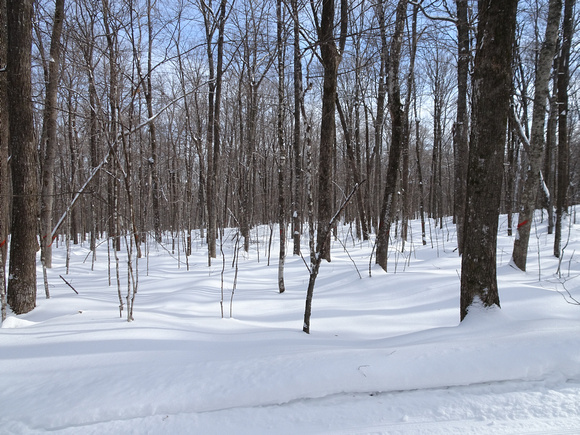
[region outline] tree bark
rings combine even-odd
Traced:
[[[565,0],[562,35],[562,46],[558,61],[558,78],[557,93],[558,121],[558,154],[556,215],[554,249],[554,255],[559,258],[560,254],[562,233],[562,220],[568,211],[568,191],[570,182],[569,165],[570,148],[568,126],[568,90],[570,75],[569,69],[571,45],[572,38],[574,30],[574,24],[573,13],[575,0]]]
[[[549,5],[548,18],[544,41],[540,52],[535,81],[535,90],[529,153],[528,158],[529,164],[525,175],[524,186],[520,206],[517,231],[512,257],[513,263],[522,271],[526,271],[527,254],[530,234],[540,181],[540,172],[543,160],[546,108],[546,104],[549,92],[550,71],[552,66],[552,62],[555,52],[562,6],[562,0],[550,0]]]
[[[427,245],[426,236],[426,231],[424,205],[424,187],[422,171],[421,159],[420,146],[421,142],[419,138],[420,127],[419,129],[420,122],[417,118],[417,113],[415,113],[415,135],[416,144],[415,148],[416,154],[416,160],[418,177],[419,189],[419,207],[421,226],[421,233],[422,245]]]
[[[278,288],[280,293],[285,292],[284,275],[284,269],[286,250],[286,234],[285,211],[285,191],[284,187],[285,179],[284,175],[286,156],[284,145],[284,130],[283,126],[284,110],[284,56],[283,33],[282,6],[282,0],[277,0],[277,34],[278,68],[278,96],[277,119],[278,170],[278,218],[280,238],[279,260],[278,271]]]
[[[473,79],[474,88],[473,92],[472,129],[469,153],[465,219],[461,276],[460,319],[464,319],[473,304],[480,303],[485,307],[500,306],[497,284],[496,267],[497,234],[502,184],[506,126],[508,115],[512,73],[512,59],[517,7],[517,0],[481,0],[479,4],[479,17],[476,54]]]
[[[380,265],[383,270],[387,270],[388,249],[390,230],[393,217],[393,209],[396,199],[395,195],[402,148],[404,141],[404,117],[400,94],[399,69],[404,26],[406,21],[407,0],[400,0],[397,7],[395,29],[391,41],[387,82],[387,89],[389,98],[388,103],[392,123],[391,142],[387,172],[386,183],[380,217],[379,231],[377,235],[376,256],[376,263]]]
[[[42,161],[40,221],[41,260],[46,268],[52,268],[52,240],[50,235],[52,230],[54,195],[55,191],[54,182],[54,170],[58,145],[57,140],[57,93],[60,80],[61,50],[61,37],[64,18],[64,0],[56,0],[48,66],[43,124],[43,156]]]
[[[404,143],[402,153],[402,226],[401,230],[402,250],[403,252],[408,235],[408,224],[411,213],[410,201],[411,199],[409,183],[410,169],[409,171],[410,151],[410,110],[412,97],[414,96],[415,79],[415,62],[418,38],[417,31],[417,22],[419,5],[415,4],[413,7],[411,31],[411,47],[409,65],[409,70],[407,78],[407,89],[404,110]]]
[[[300,41],[300,27],[298,13],[298,0],[291,0],[292,16],[293,20],[294,52],[294,69],[293,73],[294,83],[294,127],[293,150],[294,163],[293,168],[293,179],[292,222],[293,254],[300,255],[300,243],[302,223],[302,187],[303,182],[302,171],[302,140],[301,136],[302,132],[301,125],[302,77],[302,69]]]
[[[342,127],[345,140],[349,171],[354,185],[359,185],[361,184],[359,167],[356,160],[355,151],[352,142],[353,142],[341,104],[337,97],[336,105]],[[363,200],[363,195],[361,189],[358,189],[356,196],[356,203],[359,220],[362,228],[362,235],[363,240],[368,240],[368,233],[367,220]]]
[[[10,195],[10,187],[8,171],[9,141],[8,107],[7,102],[7,92],[8,82],[6,73],[0,73],[0,291],[1,321],[5,320],[6,316],[6,284],[5,269],[9,229],[10,203],[8,199]],[[7,63],[7,17],[6,0],[0,0],[0,68],[5,68]]]
[[[335,119],[336,105],[338,68],[341,60],[341,54],[336,45],[334,35],[334,21],[335,7],[334,0],[323,0],[321,23],[319,31],[319,39],[324,75],[321,123],[320,131],[319,168],[317,238],[317,254],[330,262],[330,238],[325,234],[325,230],[331,218],[332,205],[332,165],[336,131]],[[346,8],[347,0],[342,0],[342,9]],[[343,16],[347,11],[341,10]],[[341,41],[341,49],[344,46]]]
[[[217,256],[216,246],[217,232],[217,206],[216,202],[217,190],[217,177],[220,143],[220,113],[221,91],[223,72],[223,50],[227,0],[221,0],[218,14],[216,18],[217,22],[212,21],[213,12],[211,8],[211,2],[208,6],[202,1],[202,12],[204,19],[209,78],[208,83],[208,100],[207,143],[207,184],[206,188],[207,216],[208,265],[211,265],[211,259]],[[214,67],[213,39],[216,28],[218,32],[216,65]]]
[[[152,200],[154,232],[156,241],[161,244],[162,238],[161,218],[160,209],[160,184],[158,167],[159,163],[157,136],[155,122],[151,121],[149,124],[149,134],[150,150],[151,154],[149,160],[151,175]],[[151,0],[147,0],[147,19],[148,41],[147,73],[146,80],[145,95],[148,117],[151,119],[154,115],[153,106],[152,83],[152,71],[153,32],[153,27],[151,15],[152,9]],[[136,63],[140,66],[140,61]]]
[[[456,121],[454,127],[453,141],[454,149],[454,179],[455,193],[454,212],[456,220],[458,247],[459,256],[463,251],[463,230],[465,206],[465,196],[468,154],[469,150],[468,137],[467,96],[470,52],[469,45],[468,0],[456,0],[457,20],[458,50],[457,73],[457,104]]]
[[[36,253],[39,247],[37,239],[38,229],[37,225],[38,213],[37,157],[34,134],[31,82],[31,53],[33,0],[7,0],[7,28],[8,36],[7,65],[10,149],[12,156],[11,164],[13,191],[13,213],[10,250],[10,258],[7,301],[15,314],[22,314],[33,310],[36,304]]]

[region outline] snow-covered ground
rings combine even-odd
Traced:
[[[109,286],[107,244],[100,245],[93,271],[88,246],[72,246],[70,273],[65,275],[65,249],[61,246],[54,251],[54,268],[48,271],[51,299],[45,299],[40,268],[37,308],[24,316],[10,314],[0,330],[0,434],[363,434],[426,433],[431,434],[580,433],[580,309],[567,294],[580,299],[580,227],[573,224],[558,276],[558,260],[551,255],[553,238],[539,220],[531,236],[527,273],[508,265],[514,238],[506,236],[505,218],[501,218],[498,246],[498,279],[502,309],[476,309],[459,325],[459,269],[454,226],[447,221],[442,231],[430,226],[430,244],[422,247],[417,221],[403,253],[392,248],[388,274],[368,263],[373,243],[353,240],[348,228],[341,228],[333,245],[333,262],[323,264],[314,292],[311,335],[301,332],[308,272],[301,257],[287,256],[284,294],[277,293],[277,243],[273,243],[268,267],[268,227],[255,228],[249,254],[240,252],[237,275],[233,266],[234,230],[225,232],[223,247],[225,262],[220,257],[208,268],[206,247],[198,237],[187,265],[182,251],[171,254],[169,240],[163,247],[150,244],[148,259],[140,259],[133,323],[120,318],[114,260],[110,263],[113,286]],[[124,298],[128,289],[126,254],[121,254],[120,279]],[[78,291],[78,295],[59,278],[60,274]],[[221,317],[222,269],[224,318]]]

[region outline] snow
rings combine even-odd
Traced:
[[[272,257],[267,267],[267,230],[253,231],[251,251],[240,255],[235,295],[229,312],[235,273],[232,263],[234,244],[233,231],[225,233],[223,250],[226,256],[222,290],[222,257],[208,267],[206,246],[197,237],[188,270],[183,252],[170,253],[170,239],[163,248],[150,242],[149,259],[139,259],[139,286],[132,323],[120,318],[114,261],[111,265],[113,286],[108,286],[107,243],[100,244],[93,272],[88,245],[71,247],[71,272],[66,276],[64,247],[54,248],[53,268],[48,271],[52,299],[45,299],[40,268],[37,308],[26,315],[9,314],[0,331],[0,434],[111,434],[122,433],[145,434],[445,434],[580,433],[580,307],[568,297],[580,298],[580,264],[574,253],[580,246],[580,225],[570,225],[570,237],[562,262],[561,276],[557,275],[558,260],[551,255],[553,238],[539,220],[528,258],[527,273],[509,266],[514,237],[506,237],[506,218],[501,216],[498,246],[498,283],[502,308],[487,309],[474,304],[464,322],[459,323],[459,261],[453,224],[446,220],[443,231],[432,226],[428,245],[423,247],[419,238],[407,240],[404,253],[391,246],[388,273],[369,263],[373,243],[353,240],[349,227],[341,227],[332,246],[332,263],[322,262],[314,293],[310,335],[301,332],[308,273],[301,257],[286,256],[285,293],[277,292],[277,259]],[[120,253],[122,296],[127,294],[126,254]],[[410,234],[420,235],[420,222],[413,222]],[[61,274],[79,292],[78,296],[59,278]],[[219,316],[222,297],[225,317]]]

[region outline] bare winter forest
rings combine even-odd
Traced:
[[[430,243],[426,220],[440,226],[451,215],[458,231],[458,255],[462,255],[461,319],[476,298],[488,306],[499,304],[496,280],[496,243],[499,213],[508,215],[507,233],[515,235],[512,264],[525,271],[532,218],[537,207],[545,209],[549,232],[555,231],[554,256],[561,255],[562,219],[579,200],[580,126],[578,15],[573,0],[356,0],[0,0],[0,279],[3,320],[8,309],[19,315],[36,307],[38,249],[43,270],[51,268],[54,245],[88,243],[94,256],[100,243],[109,243],[111,255],[126,248],[128,261],[147,256],[148,241],[157,241],[169,253],[191,254],[193,230],[200,230],[207,247],[207,264],[221,260],[219,251],[224,228],[236,228],[238,250],[250,250],[252,228],[268,224],[277,243],[278,289],[284,293],[284,256],[301,254],[310,271],[304,330],[309,333],[310,303],[320,263],[333,260],[329,242],[338,222],[349,226],[355,238],[375,240],[373,260],[387,271],[389,246],[404,250],[411,218],[422,221],[422,244]]]

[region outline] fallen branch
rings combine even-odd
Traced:
[[[73,291],[77,294],[79,294],[77,290],[63,277],[61,276],[63,275],[59,275],[59,276]]]

